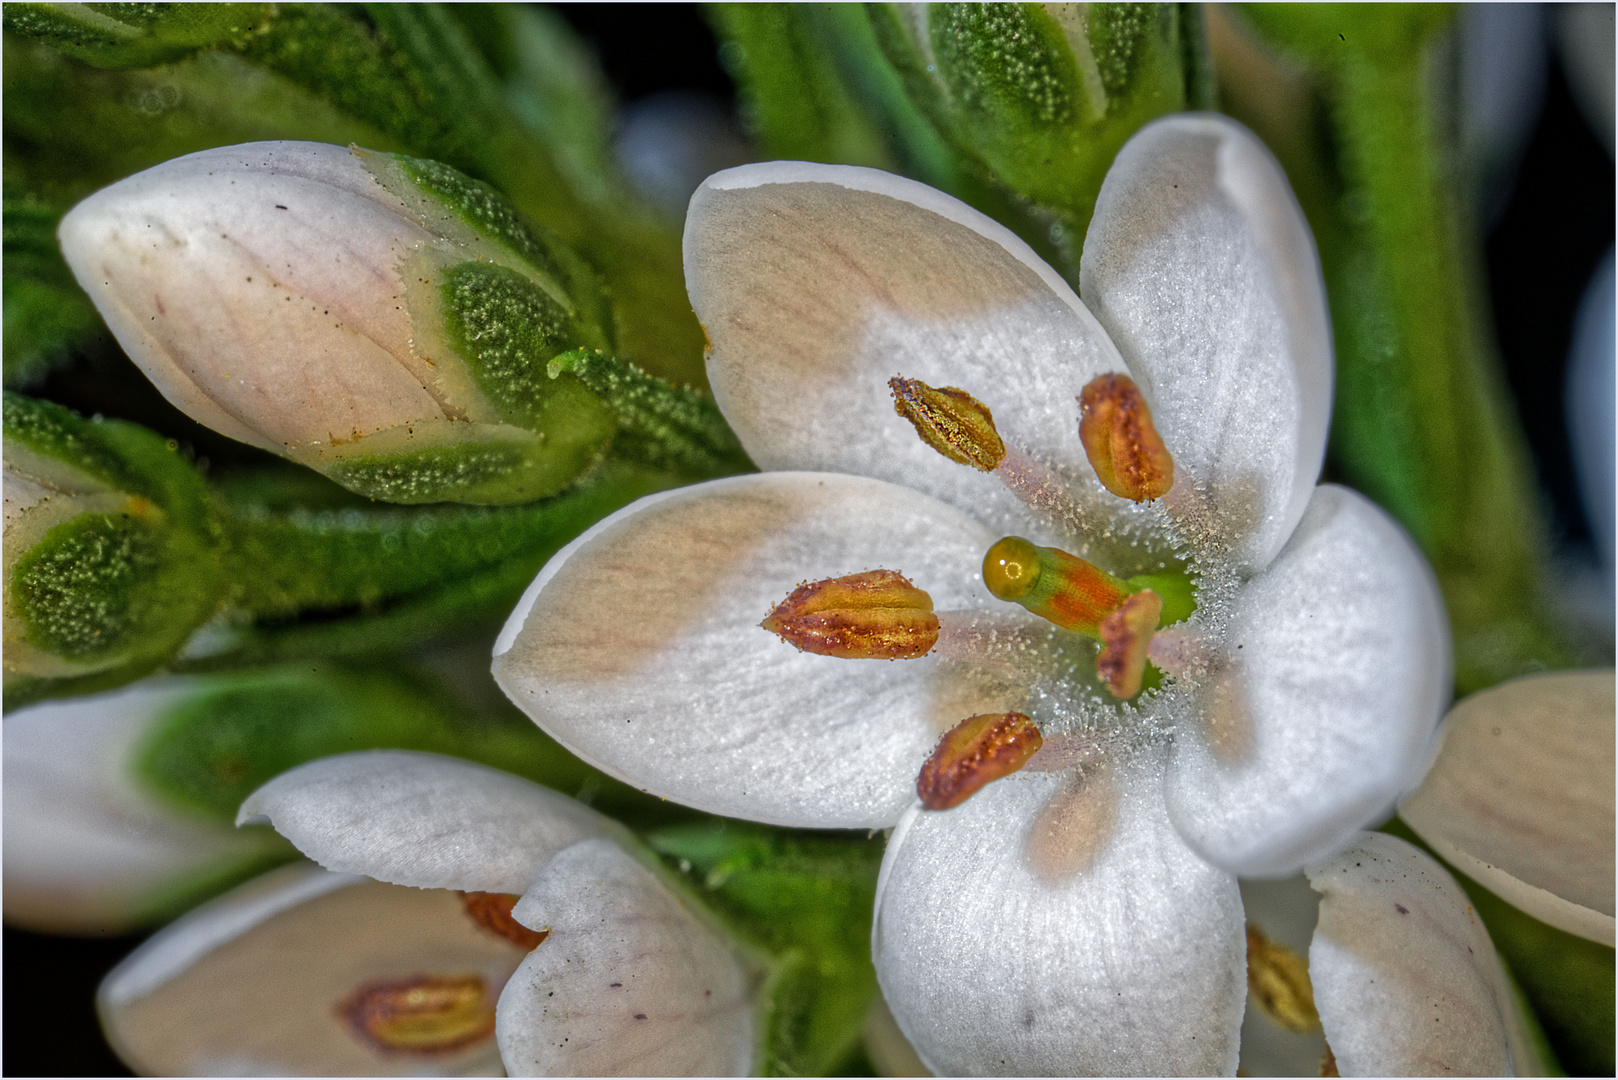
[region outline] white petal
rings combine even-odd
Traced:
[[[1120,501],[1101,492],[1078,438],[1078,395],[1088,380],[1124,366],[1104,332],[1067,285],[1010,231],[965,205],[924,185],[873,169],[775,161],[728,170],[709,178],[692,198],[684,241],[687,288],[711,345],[707,367],[717,400],[751,456],[764,469],[842,471],[894,481],[945,499],[1008,532],[1037,531],[1034,520],[995,478],[946,460],[921,442],[908,422],[895,413],[887,383],[895,374],[965,390],[989,406],[1004,438],[1065,472],[1086,498],[1111,507]]]
[[[408,751],[373,750],[328,757],[296,767],[263,785],[243,803],[238,822],[269,822],[305,854],[328,869],[416,887],[521,894],[555,853],[585,838],[626,835],[620,826],[572,799],[511,774],[455,758]]]
[[[525,952],[471,921],[457,895],[441,890],[419,890],[330,873],[302,864],[268,874],[185,916],[144,943],[107,977],[98,993],[98,1007],[109,1041],[129,1066],[146,1075],[499,1075],[500,1064],[493,1034],[459,1050],[431,1055],[386,1053],[357,1036],[336,1008],[366,983],[424,975],[481,978],[491,1005]]]
[[[820,827],[890,826],[913,798],[915,776],[942,732],[975,712],[997,711],[997,698],[958,663],[931,656],[905,661],[847,660],[799,652],[757,624],[801,582],[883,568],[903,573],[943,610],[995,604],[979,580],[983,553],[995,537],[966,515],[925,495],[877,481],[839,474],[777,473],[730,478],[650,497],[599,523],[551,560],[515,611],[497,645],[494,676],[514,702],[579,757],[632,785],[710,812],[786,825]]]
[[[911,812],[891,838],[879,883],[873,951],[884,994],[900,1026],[929,1068],[939,1075],[1137,1075],[1234,1073],[1244,994],[1244,936],[1236,879],[1206,863],[1185,846],[1163,812],[1156,768],[1131,764],[1115,777],[1106,768],[1072,789],[1070,776],[1022,774],[992,784],[955,810]]]
[[[1535,917],[1561,929],[1610,945],[1614,944],[1614,675],[1609,671],[1530,675],[1472,696],[1449,713],[1442,750],[1427,777],[1399,808],[1403,819],[1454,866]]]
[[[1308,869],[1309,880],[1322,897],[1318,925],[1309,952],[1311,980],[1326,1037],[1343,1076],[1511,1075],[1513,1043],[1521,1038],[1504,974],[1486,930],[1454,880],[1433,860],[1405,841],[1383,834],[1370,834],[1328,863]]]
[[[168,161],[95,193],[66,214],[59,230],[64,257],[120,343],[169,401],[195,419],[235,439],[280,453],[445,416],[426,386],[434,381],[433,363],[416,358],[399,266],[409,252],[432,241],[346,148],[318,143],[274,142],[215,148]]]
[[[557,855],[512,913],[527,926],[551,931],[512,977],[500,999],[496,1033],[509,1076],[747,1076],[756,1054],[753,980],[725,938],[704,924],[658,876],[609,841],[584,841]]]
[[[197,681],[175,679],[148,682],[106,694],[45,703],[7,714],[3,727],[4,894],[7,923],[56,932],[113,933],[167,913],[166,907],[190,891],[284,851],[283,843],[263,830],[238,831],[221,822],[167,804],[138,781],[135,760],[152,725],[200,687]]]
[[[1349,489],[1322,485],[1294,536],[1272,565],[1235,595],[1220,662],[1225,666],[1201,691],[1201,725],[1178,732],[1167,792],[1170,811],[1183,834],[1204,856],[1240,875],[1285,875],[1342,847],[1363,826],[1386,816],[1399,796],[1416,782],[1432,758],[1434,733],[1450,687],[1449,644],[1442,602],[1429,569],[1406,535],[1382,510]]]
[[[1148,124],[1125,145],[1106,176],[1085,243],[1081,265],[1081,291],[1147,394],[1160,432],[1176,462],[1210,491],[1240,558],[1256,568],[1268,564],[1302,515],[1321,466],[1331,405],[1332,345],[1323,282],[1311,234],[1280,168],[1263,144],[1236,123],[1214,115],[1180,115]]]

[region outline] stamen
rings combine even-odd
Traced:
[[[1101,621],[1137,590],[1084,560],[1059,549],[1039,546],[1015,536],[1003,538],[990,548],[983,563],[983,579],[990,592],[998,598],[1020,604],[1028,610],[1064,628],[1099,639]]]
[[[926,810],[943,810],[958,806],[989,783],[1020,770],[1041,747],[1043,740],[1032,720],[1024,714],[1011,712],[1000,714],[979,714],[964,720],[943,736],[933,754],[923,766],[917,778],[917,792]]]
[[[1320,1020],[1313,996],[1307,963],[1302,956],[1287,946],[1268,937],[1250,921],[1246,926],[1248,982],[1250,997],[1266,1015],[1286,1029],[1297,1032],[1319,1030]]]
[[[1006,455],[1005,445],[998,433],[988,407],[961,389],[952,387],[935,388],[923,382],[896,376],[889,381],[897,413],[909,421],[926,444],[950,460],[986,472],[992,472]]]
[[[548,937],[549,929],[535,931],[518,922],[512,915],[512,910],[520,897],[509,894],[461,891],[460,895],[467,914],[480,926],[508,940],[527,951],[531,951]]]
[[[881,569],[799,585],[760,625],[805,652],[848,659],[911,659],[926,655],[938,641],[939,621],[933,610],[932,598],[896,571]]]
[[[1163,606],[1161,598],[1150,589],[1128,597],[1119,608],[1106,616],[1100,625],[1100,638],[1105,643],[1097,659],[1098,675],[1111,693],[1122,700],[1128,700],[1140,692],[1151,639],[1158,626]]]
[[[1080,436],[1089,459],[1104,487],[1114,494],[1138,502],[1156,499],[1168,493],[1174,484],[1174,463],[1152,421],[1150,410],[1134,381],[1127,375],[1112,373],[1097,377],[1085,387],[1079,399],[1081,409]]]
[[[476,975],[447,976],[415,975],[399,979],[365,982],[335,1007],[338,1015],[358,1038],[384,1052],[396,1054],[431,1055],[461,1050],[494,1034],[496,1005],[483,979]]]

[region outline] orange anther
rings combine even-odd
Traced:
[[[910,659],[926,655],[938,641],[939,625],[931,597],[894,570],[876,570],[799,585],[760,625],[805,652],[850,659]]]
[[[1106,490],[1136,502],[1157,499],[1168,493],[1174,482],[1174,463],[1153,423],[1150,410],[1134,381],[1127,375],[1111,373],[1094,378],[1080,394],[1080,435],[1089,460]]]
[[[1012,712],[1000,714],[979,714],[962,721],[942,737],[933,754],[923,766],[917,778],[917,793],[926,809],[945,810],[961,804],[989,783],[1019,771],[1041,747],[1044,740],[1030,718],[1023,714]]]
[[[531,950],[544,941],[549,934],[548,930],[534,931],[513,918],[512,911],[520,897],[509,894],[461,891],[460,895],[467,914],[480,926],[508,940],[525,950]]]
[[[1152,590],[1144,590],[1126,598],[1120,606],[1101,621],[1099,633],[1103,646],[1097,660],[1098,675],[1113,695],[1125,701],[1140,692],[1150,641],[1157,628],[1162,609],[1162,599]]]

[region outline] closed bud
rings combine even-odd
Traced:
[[[4,689],[8,708],[58,692],[82,692],[129,681],[169,660],[224,597],[223,571],[217,556],[217,526],[204,486],[189,463],[166,440],[134,424],[118,421],[87,421],[59,406],[9,393],[4,398]]]
[[[563,246],[523,219],[496,191],[438,163],[317,143],[272,142],[213,149],[175,159],[97,192],[65,215],[59,233],[68,263],[127,352],[169,400],[202,424],[319,470],[355,492],[390,502],[523,502],[559,491],[599,456],[614,428],[609,410],[573,376],[549,377],[550,358],[574,348],[608,346],[608,310],[588,270]]]

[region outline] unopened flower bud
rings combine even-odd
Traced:
[[[4,400],[4,664],[6,703],[10,708],[61,690],[83,692],[126,682],[166,662],[223,597],[223,572],[216,556],[216,525],[204,486],[190,465],[161,436],[122,421],[87,421],[59,406],[7,393]]]
[[[913,659],[927,654],[937,642],[940,626],[929,594],[913,585],[902,574],[889,570],[877,570],[799,585],[760,625],[778,635],[802,651],[848,659]]]
[[[1149,407],[1133,380],[1126,375],[1114,373],[1100,376],[1086,386],[1081,395],[1080,436],[1089,459],[1104,487],[1114,494],[1137,502],[1157,499],[1167,494],[1174,484],[1174,463],[1153,423]]]
[[[598,456],[614,428],[609,410],[575,378],[547,376],[549,359],[572,348],[607,346],[607,310],[588,272],[568,250],[527,222],[494,190],[438,163],[317,143],[273,142],[212,149],[164,163],[94,194],[65,215],[59,231],[66,260],[127,352],[172,403],[212,429],[317,469],[352,490],[386,501],[504,503],[532,500],[563,488]]]
[[[967,718],[943,736],[933,754],[924,765],[917,779],[917,792],[924,806],[931,811],[949,809],[962,803],[989,783],[1019,771],[1040,748],[1044,740],[1029,716],[1013,712],[1001,714],[982,714]]]
[[[935,388],[923,382],[896,376],[888,381],[897,413],[909,421],[926,444],[950,460],[986,472],[992,472],[1006,457],[1006,448],[995,426],[990,409],[970,394],[955,387]]]

